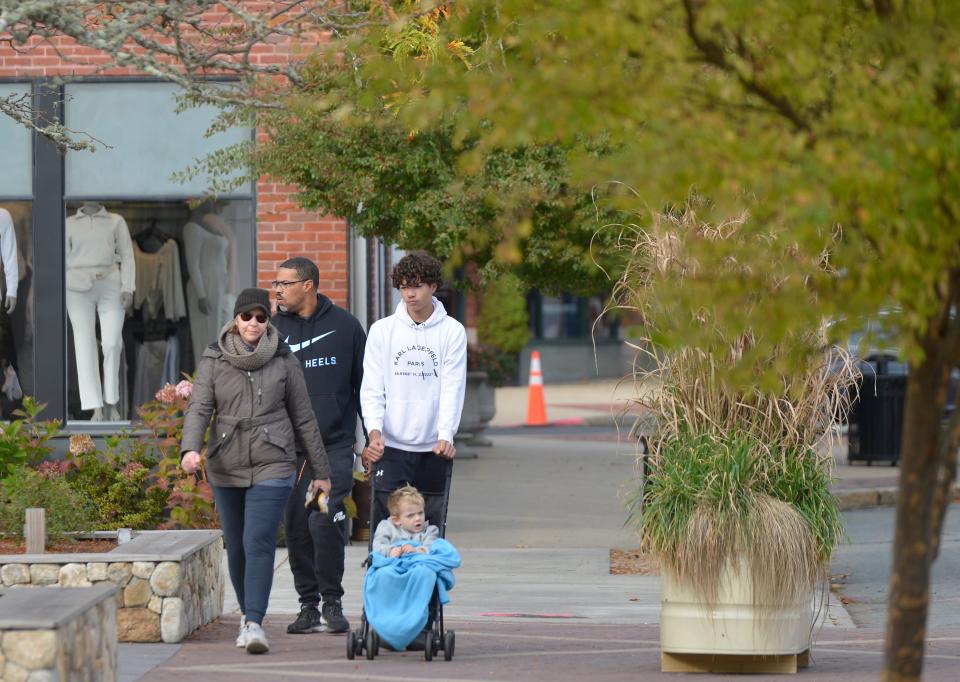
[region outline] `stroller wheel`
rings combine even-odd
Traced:
[[[424,650],[424,657],[426,661],[431,661],[433,657],[436,642],[434,634],[432,630],[428,630],[425,635]]]
[[[368,631],[365,644],[367,660],[373,660],[377,653],[374,642],[374,638],[376,635],[371,627]]]
[[[373,647],[374,651],[374,656],[379,655],[380,641],[379,635],[375,631],[371,630],[372,634]]]
[[[354,631],[348,631],[346,640],[347,658],[352,661],[355,657],[356,651],[357,638]]]
[[[450,630],[445,632],[443,646],[445,661],[451,661],[454,655],[455,643],[455,635],[454,631]]]

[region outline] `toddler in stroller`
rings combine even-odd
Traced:
[[[447,591],[455,585],[452,570],[460,565],[460,558],[455,548],[442,537],[443,520],[438,527],[427,522],[424,496],[411,486],[404,486],[391,493],[387,502],[390,516],[378,523],[370,545],[369,569],[365,577],[363,593],[364,604],[361,628],[347,634],[347,655],[350,660],[365,650],[367,659],[373,659],[378,652],[380,640],[392,650],[423,649],[427,661],[442,649],[446,660],[453,659],[454,631],[444,631],[442,605],[448,602]],[[443,517],[445,517],[447,490],[443,494]]]

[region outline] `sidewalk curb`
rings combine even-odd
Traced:
[[[834,493],[841,511],[879,507],[888,507],[896,505],[898,489],[894,487],[884,487],[880,488],[867,488],[840,490]]]
[[[545,424],[531,425],[524,423],[490,425],[489,429],[545,428],[550,427],[593,426],[607,426],[614,425],[621,429],[629,429],[637,415],[631,414],[625,415],[603,415],[583,417],[574,417],[552,420],[548,420]]]

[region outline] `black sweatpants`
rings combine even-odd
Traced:
[[[430,451],[422,452],[412,452],[386,446],[382,458],[374,464],[372,470],[373,484],[376,495],[373,518],[371,520],[371,533],[374,532],[378,523],[389,516],[386,501],[389,493],[406,484],[412,485],[421,492],[440,493],[444,491],[447,461]],[[434,508],[433,500],[427,500],[427,521],[439,526],[431,517],[439,514],[440,510]]]
[[[352,446],[341,446],[327,450],[331,471],[331,487],[327,514],[314,511],[308,512],[304,507],[305,496],[312,479],[309,464],[289,497],[284,515],[284,526],[290,566],[301,605],[318,605],[321,600],[340,600],[343,594],[344,552],[346,541],[346,515],[342,501],[352,491],[354,454]],[[298,457],[298,474],[303,466],[304,458]]]

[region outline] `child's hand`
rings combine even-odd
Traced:
[[[405,544],[400,547],[402,554],[414,553],[416,550],[412,545],[408,544]]]
[[[421,546],[414,549],[413,551],[418,553],[427,554],[429,550],[425,547]]]
[[[402,553],[402,547],[394,547],[390,549],[389,557],[394,558],[399,558]]]

